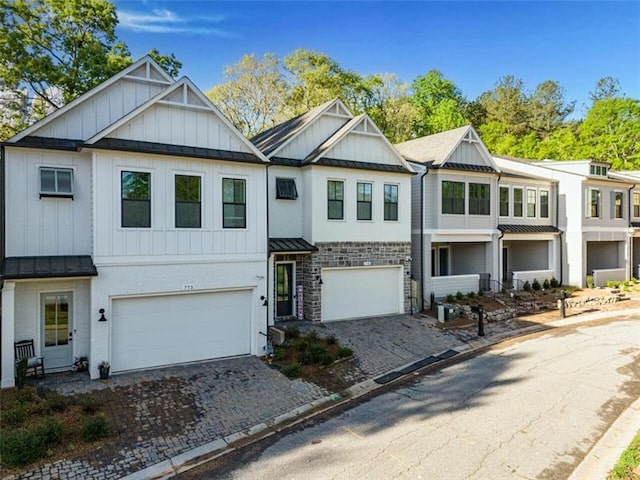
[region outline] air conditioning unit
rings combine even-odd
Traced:
[[[273,345],[278,346],[283,344],[285,340],[285,331],[276,327],[271,326],[268,331],[269,335],[269,337]]]

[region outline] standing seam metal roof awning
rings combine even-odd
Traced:
[[[506,224],[502,224],[497,227],[501,232],[506,233],[536,234],[537,233],[560,233],[560,231],[557,227],[549,225],[522,225]]]
[[[4,264],[3,279],[57,278],[64,277],[76,277],[97,276],[98,272],[92,260],[91,256],[73,256],[40,256],[18,257],[9,257],[5,259]]]
[[[269,253],[274,253],[313,252],[319,249],[302,238],[269,238]]]

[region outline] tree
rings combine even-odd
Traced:
[[[576,102],[566,102],[564,96],[565,92],[558,82],[548,80],[539,84],[536,88],[532,96],[528,99],[528,122],[531,130],[537,134],[540,139],[546,138],[554,131],[563,124],[565,120],[574,110]]]
[[[527,113],[528,101],[527,95],[524,89],[524,85],[522,80],[516,78],[512,75],[508,75],[499,79],[494,89],[484,93],[477,99],[487,112],[486,118],[487,122],[498,122],[506,126],[508,132],[516,135],[521,135],[527,132],[528,117]]]
[[[625,98],[611,98],[596,101],[588,113],[580,128],[579,136],[582,146],[582,152],[584,157],[611,163],[614,169],[624,170],[640,168],[640,100]]]
[[[369,104],[364,109],[374,122],[392,143],[399,143],[412,137],[412,124],[414,117],[414,110],[408,96],[408,85],[400,80],[395,74],[372,75],[377,78],[378,82],[369,82],[370,88]]]
[[[445,78],[439,70],[430,70],[425,75],[417,77],[412,84],[412,94],[410,100],[415,109],[414,132],[416,136],[429,135],[461,126],[467,123],[463,112],[465,101],[459,88],[451,81]]]
[[[599,100],[604,100],[614,98],[620,96],[620,85],[618,79],[610,76],[601,78],[597,81],[594,90],[589,93],[593,105]]]
[[[154,46],[147,54],[174,79],[178,77],[181,67],[182,69],[183,64],[177,59],[173,53],[166,55],[161,54]]]
[[[280,61],[272,54],[265,54],[262,58],[258,58],[254,53],[242,57],[238,63],[225,68],[224,74],[225,82],[212,88],[207,95],[221,110],[234,125],[245,135],[250,137],[274,125],[287,118],[287,108],[285,103],[287,98],[287,86],[282,74]]]
[[[304,49],[298,49],[284,58],[284,65],[285,71],[288,75],[287,82],[290,87],[287,103],[288,107],[297,115],[305,112],[333,98],[340,97],[351,110],[358,111],[357,107],[363,103],[362,97],[370,94],[361,76],[354,72],[344,69],[336,62],[325,54]]]

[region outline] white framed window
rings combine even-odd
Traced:
[[[633,215],[636,219],[640,217],[640,192],[634,192],[633,195]]]
[[[121,227],[126,228],[151,228],[151,173],[142,171],[131,171],[123,170],[120,172],[121,190]]]
[[[509,187],[503,186],[499,186],[499,216],[504,217],[509,217],[509,211],[510,191]]]
[[[398,192],[399,186],[394,184],[384,184],[384,221],[398,221]]]
[[[591,218],[600,218],[601,214],[601,192],[597,189],[588,189],[589,194],[588,199],[589,203],[588,216]]]
[[[535,189],[527,189],[527,218],[536,218],[537,202],[537,193]]]
[[[327,180],[327,201],[328,203],[327,208],[328,214],[327,218],[330,220],[344,220],[344,181],[338,180]]]
[[[543,218],[549,218],[549,192],[550,191],[541,189],[540,192],[540,217]]]
[[[513,188],[513,217],[523,217],[523,188]]]
[[[247,227],[246,216],[247,216],[246,205],[246,180],[239,178],[228,178],[224,177],[222,181],[223,228],[236,229],[243,229]]]
[[[40,189],[40,198],[47,197],[52,197],[73,198],[73,169],[69,168],[47,167],[39,167]]]
[[[611,217],[616,219],[620,219],[624,218],[624,211],[623,207],[624,203],[624,196],[623,192],[619,191],[611,192]]]
[[[365,183],[357,182],[357,220],[372,220],[372,183]]]
[[[201,228],[202,223],[201,216],[201,187],[202,179],[200,176],[176,174],[174,177],[175,203],[175,228]]]

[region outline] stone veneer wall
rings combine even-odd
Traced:
[[[321,286],[319,282],[322,268],[331,267],[350,267],[363,266],[364,262],[370,262],[370,266],[395,265],[404,265],[404,284],[405,312],[411,312],[411,303],[410,299],[411,291],[411,277],[410,266],[411,242],[332,242],[315,244],[319,251],[303,258],[303,269],[304,273],[302,281],[304,292],[304,309],[305,319],[317,322],[321,321]]]

